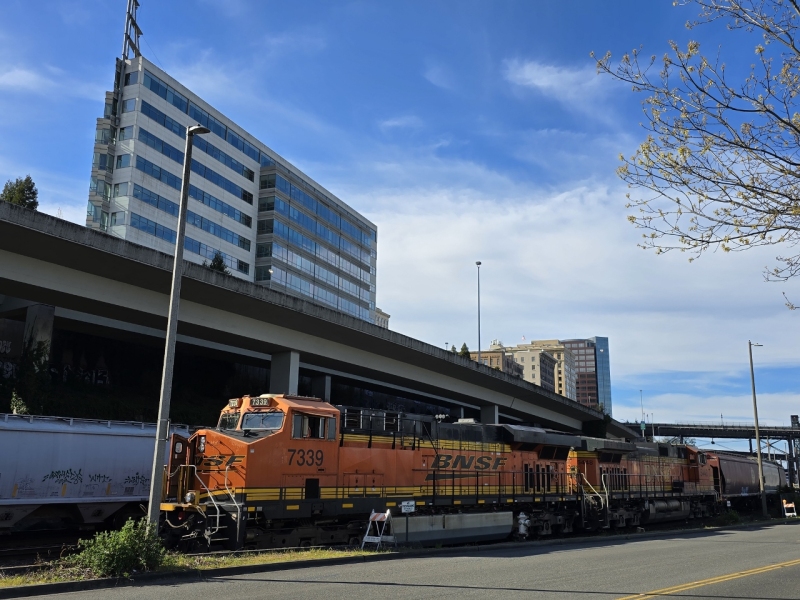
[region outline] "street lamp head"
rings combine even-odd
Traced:
[[[480,267],[482,263],[480,262],[482,261],[476,261],[475,265],[476,264],[479,268]]]
[[[190,136],[210,133],[210,129],[198,124],[199,125],[190,126],[187,130],[187,134]]]

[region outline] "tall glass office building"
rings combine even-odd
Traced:
[[[306,298],[362,319],[375,323],[377,227],[139,54],[134,45],[136,57],[118,60],[114,91],[107,92],[104,116],[97,121],[86,226],[168,253],[174,253],[186,133],[186,128],[199,123],[210,129],[212,133],[194,137],[184,258],[198,263],[209,262],[219,254],[232,275]]]
[[[612,415],[612,406],[610,376],[610,362],[608,337],[593,337],[586,339],[561,340],[562,344],[574,354],[577,372],[576,389],[576,401],[592,408],[601,408],[608,415]]]

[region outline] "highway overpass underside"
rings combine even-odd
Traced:
[[[484,422],[503,420],[528,422],[563,430],[598,431],[604,416],[548,391],[435,347],[315,304],[185,262],[178,341],[212,358],[264,368],[271,366],[270,392],[292,392],[305,386],[302,373],[310,379],[313,393],[321,396],[333,389],[332,401],[338,403],[334,382],[448,407],[479,415]],[[155,341],[164,339],[172,258],[167,255],[39,213],[0,203],[0,295],[7,297],[0,309],[18,320],[26,302],[54,307],[55,328],[111,339],[124,340],[151,347],[157,356],[163,352]],[[613,420],[607,427],[610,435],[632,438],[635,434]]]

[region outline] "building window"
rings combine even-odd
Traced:
[[[257,234],[265,234],[272,233],[273,229],[274,221],[270,219],[266,219],[257,221]]]
[[[113,156],[103,153],[97,153],[97,152],[93,154],[93,162],[92,167],[98,170],[103,171],[113,172]]]
[[[125,86],[132,85],[138,83],[138,71],[133,71],[125,74],[124,83]]]
[[[133,126],[130,126],[119,129],[119,135],[118,139],[121,141],[133,138]]]
[[[121,211],[119,212],[115,212],[111,214],[111,226],[119,225],[123,225],[125,221],[124,216],[125,218],[125,213]]]
[[[113,143],[113,137],[111,128],[101,128],[96,130],[95,142],[99,144],[106,144]]]
[[[256,247],[256,258],[272,257],[272,243],[259,243]]]
[[[269,281],[271,278],[271,268],[268,266],[257,266],[255,269],[255,281]]]
[[[276,182],[276,174],[269,174],[261,176],[260,181],[260,189],[266,189],[275,188]]]
[[[104,107],[104,118],[110,118],[117,115],[117,100],[115,99],[110,103],[106,103]]]
[[[130,167],[130,163],[131,155],[129,154],[125,154],[117,156],[116,161],[116,167],[117,169],[121,168]]]
[[[94,193],[107,199],[110,197],[111,191],[111,185],[109,184],[103,179],[92,177],[90,180],[90,192]]]
[[[122,113],[130,112],[135,111],[136,105],[136,99],[134,98],[123,101],[122,106]]]
[[[114,197],[119,197],[128,195],[128,182],[121,183],[114,184],[114,194],[113,192]]]

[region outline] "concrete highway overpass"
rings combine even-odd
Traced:
[[[178,340],[223,353],[271,363],[271,392],[296,392],[299,368],[315,373],[314,386],[320,397],[329,393],[331,376],[343,376],[451,405],[479,409],[483,422],[497,422],[499,417],[511,421],[533,422],[559,430],[592,431],[604,415],[547,390],[439,348],[299,298],[228,276],[185,261]],[[0,202],[0,311],[19,310],[32,303],[54,307],[54,321],[109,337],[124,336],[165,337],[172,256],[47,215]],[[608,436],[632,438],[638,434],[617,421],[607,424]]]

